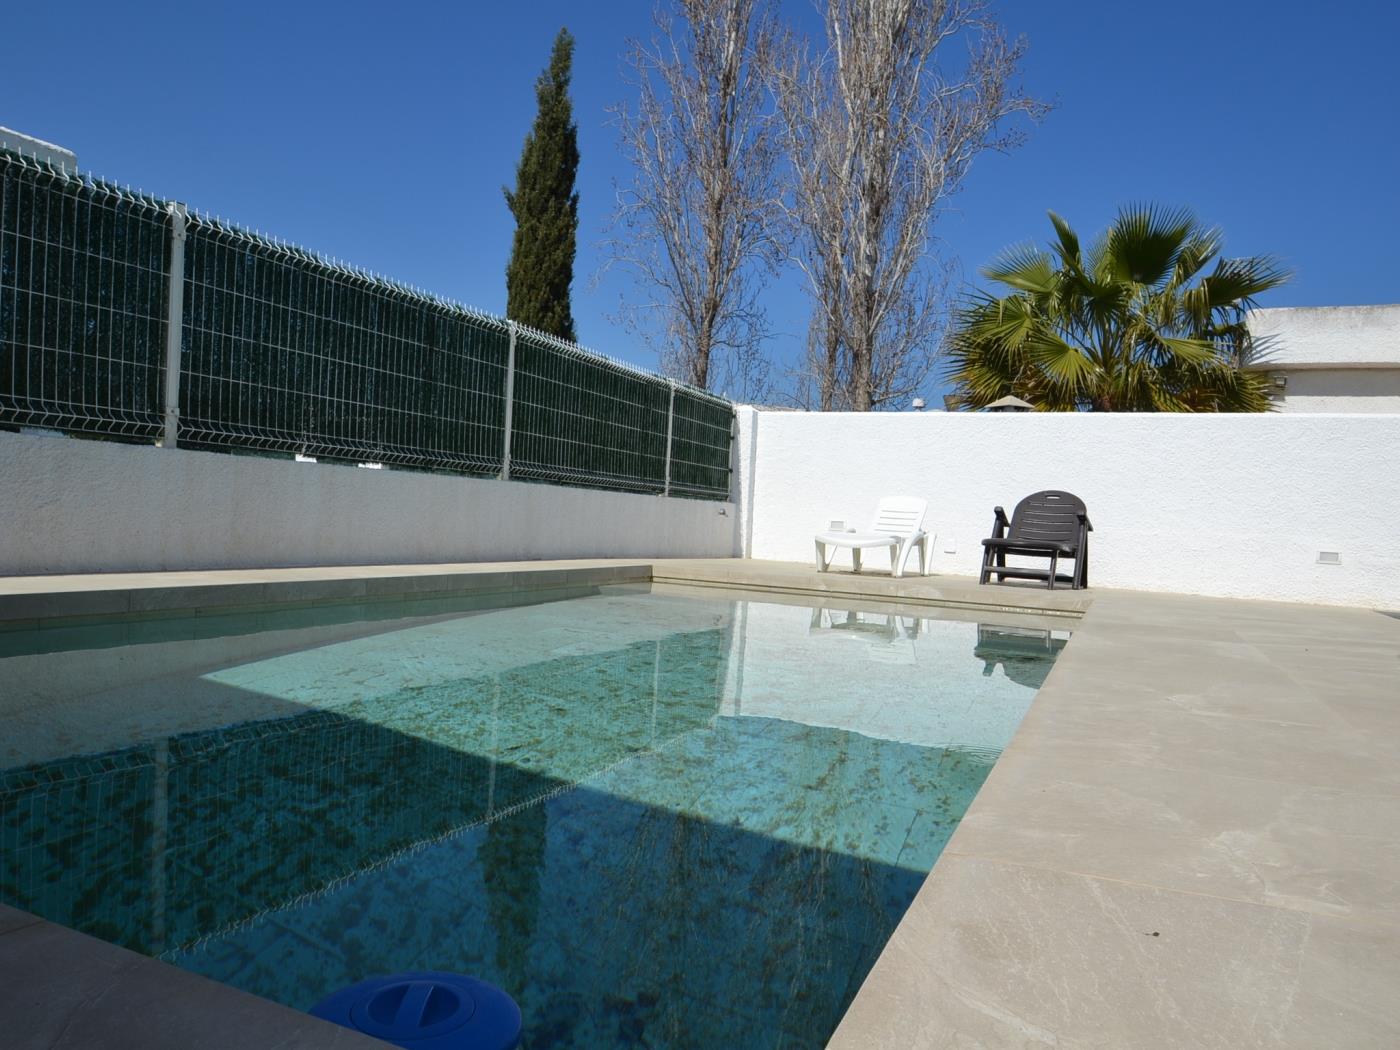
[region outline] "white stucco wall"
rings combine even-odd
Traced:
[[[1400,413],[1400,305],[1366,306],[1282,308],[1259,310],[1251,315],[1250,326],[1255,335],[1265,340],[1266,355],[1252,366],[1284,380],[1282,387],[1275,389],[1275,409],[1289,413],[1361,412],[1366,413]]]
[[[754,440],[752,537],[745,550],[755,558],[808,561],[813,557],[812,534],[834,517],[864,527],[881,495],[904,494],[928,497],[936,572],[974,575],[980,563],[980,540],[990,533],[994,505],[1011,511],[1017,500],[1038,489],[1064,488],[1085,499],[1096,531],[1091,538],[1091,584],[1199,594],[1400,608],[1400,415],[1201,415],[917,413],[839,414],[759,412]],[[1339,552],[1341,565],[1317,564],[1319,550]],[[869,552],[868,565],[883,568],[883,553]]]
[[[27,434],[0,433],[0,575],[52,573],[608,557],[729,556],[735,548],[735,509],[732,504],[400,471],[200,452]]]

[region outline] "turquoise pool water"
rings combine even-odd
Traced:
[[[0,634],[0,900],[298,1008],[369,975],[412,969],[463,970],[504,987],[523,1007],[527,1047],[822,1047],[1047,674],[1065,635],[1033,629],[625,588],[496,610],[438,601],[122,622]]]

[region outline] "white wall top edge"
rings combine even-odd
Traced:
[[[1297,367],[1303,365],[1318,367],[1337,367],[1344,362],[1356,367],[1400,367],[1400,304],[1360,306],[1271,308],[1258,310],[1249,316],[1251,332],[1267,341],[1266,355],[1251,366],[1260,369]]]

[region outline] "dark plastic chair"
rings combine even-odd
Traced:
[[[1021,500],[1009,522],[1002,507],[996,506],[993,535],[983,540],[984,552],[980,582],[985,585],[994,574],[1000,581],[1008,578],[1044,580],[1048,589],[1054,589],[1057,582],[1068,582],[1074,590],[1088,587],[1088,533],[1092,530],[1083,501],[1068,492],[1048,490],[1035,493]],[[1014,555],[1049,558],[1049,569],[1020,566],[1006,566],[1006,555]],[[1060,558],[1074,559],[1074,574],[1067,576],[1057,574]]]

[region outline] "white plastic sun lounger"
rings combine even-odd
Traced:
[[[815,536],[817,571],[828,571],[836,548],[851,548],[854,572],[861,572],[862,549],[886,547],[890,550],[892,576],[901,577],[911,550],[917,546],[920,556],[920,575],[926,575],[928,570],[928,536],[922,527],[927,508],[927,501],[923,499],[888,497],[879,502],[872,526],[865,532],[823,532]]]

